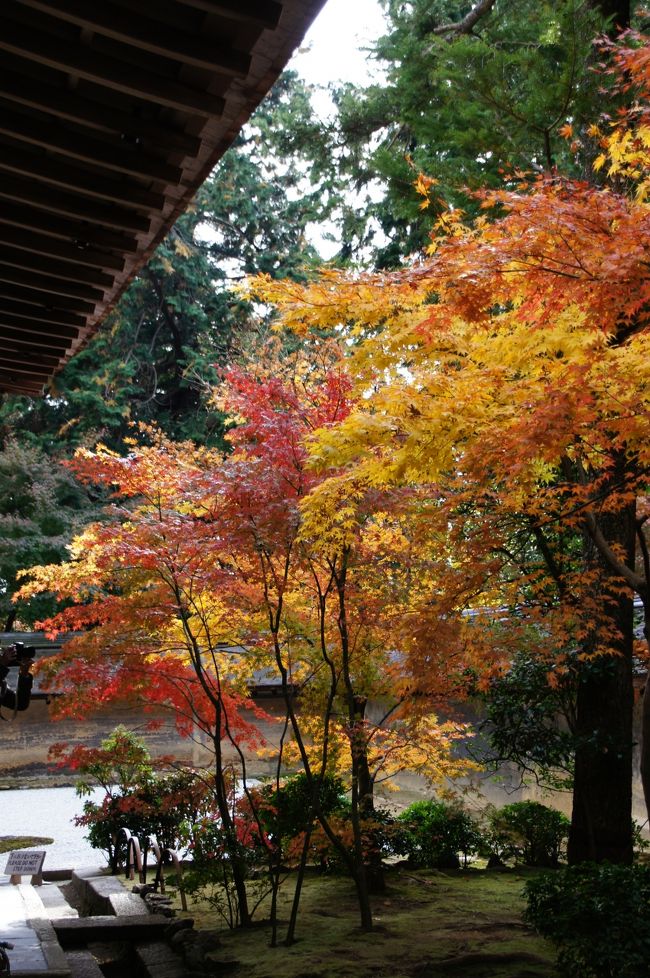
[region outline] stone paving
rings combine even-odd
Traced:
[[[14,948],[8,951],[12,976],[23,978],[30,976],[70,976],[70,970],[57,940],[49,917],[57,915],[63,898],[57,886],[58,896],[53,892],[47,896],[48,910],[34,887],[25,883],[14,885],[6,878],[0,878],[0,938],[13,944]]]
[[[91,952],[82,946],[87,943],[113,941],[117,938],[132,942],[139,974],[155,974],[157,978],[182,978],[186,974],[180,959],[163,939],[170,920],[161,914],[149,913],[141,897],[126,890],[117,878],[103,875],[96,868],[72,871],[72,885],[76,896],[85,904],[93,907],[92,916],[83,917],[69,904],[60,887],[54,882],[46,881],[38,887],[29,883],[11,884],[8,876],[0,876],[0,939],[15,945],[9,952],[11,974],[17,978],[103,978],[103,973]]]

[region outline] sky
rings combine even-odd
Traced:
[[[309,82],[324,87],[331,83],[346,82],[363,85],[380,78],[381,71],[376,62],[368,57],[365,49],[384,32],[385,20],[378,0],[328,0],[305,37],[304,41],[289,63],[288,68],[295,70]],[[314,226],[307,228],[307,237],[316,248],[323,259],[328,260],[336,254],[340,246],[334,226]],[[334,112],[333,104],[324,90],[312,95],[312,105],[322,120]],[[373,192],[371,188],[367,188],[368,194]],[[335,236],[332,241],[327,235]]]
[[[378,0],[329,0],[308,32],[301,46],[287,67],[295,69],[304,77],[315,84],[325,85],[330,82],[347,81],[358,83],[367,82],[374,65],[367,62],[367,57],[363,49],[383,32],[384,20]]]
[[[380,77],[380,69],[374,60],[369,60],[365,49],[384,32],[385,23],[379,0],[328,0],[286,68],[295,70],[307,81],[324,89],[330,83],[347,82],[362,85]],[[307,237],[316,248],[323,259],[328,261],[338,250],[341,244],[337,239],[334,225],[313,225],[307,228]],[[333,115],[334,109],[332,101],[324,91],[312,93],[311,104],[322,121]],[[206,225],[196,233],[204,240],[212,240],[214,230]],[[334,240],[330,240],[328,235],[334,235]],[[368,187],[368,193],[374,192]],[[379,188],[376,193],[381,196]]]

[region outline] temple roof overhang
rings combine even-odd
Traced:
[[[39,395],[62,365],[84,344],[176,220],[283,69],[325,0],[68,0],[2,0],[0,20],[0,390]]]

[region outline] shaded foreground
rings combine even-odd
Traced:
[[[362,933],[357,926],[358,911],[351,882],[340,877],[315,875],[307,879],[299,918],[297,943],[290,948],[269,946],[270,930],[265,924],[246,931],[222,932],[221,945],[211,954],[215,962],[236,959],[240,966],[237,973],[256,978],[344,978],[436,978],[448,975],[472,978],[557,978],[552,946],[534,933],[521,919],[523,884],[533,871],[490,871],[442,872],[399,868],[389,871],[387,893],[373,899],[374,932]],[[196,927],[209,929],[218,925],[213,912],[192,903],[187,914],[195,920]],[[287,921],[294,883],[290,878],[280,893],[279,914],[283,924]]]

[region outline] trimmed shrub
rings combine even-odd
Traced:
[[[524,917],[542,935],[558,945],[558,970],[568,978],[650,978],[650,867],[585,863],[542,875],[526,884],[525,890],[528,902]]]
[[[477,853],[483,841],[481,831],[472,817],[459,805],[430,800],[414,802],[399,815],[398,820],[403,829],[395,843],[398,852],[407,856],[413,865],[431,868],[458,868],[461,863],[461,856],[465,867],[470,856]]]
[[[501,859],[513,858],[530,866],[549,867],[556,867],[565,852],[565,845],[571,823],[563,814],[540,803],[533,801],[524,801],[510,804],[488,814],[488,846],[493,855]]]

